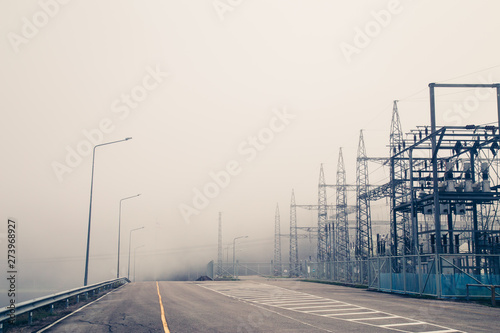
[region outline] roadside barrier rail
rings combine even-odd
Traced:
[[[467,295],[467,300],[469,300],[469,287],[485,287],[491,290],[491,302],[492,306],[496,306],[496,293],[495,289],[498,288],[500,288],[500,285],[495,285],[477,284],[468,284],[466,285]]]
[[[66,307],[69,307],[69,299],[76,297],[76,303],[79,303],[82,294],[87,300],[91,292],[93,297],[94,295],[102,290],[107,290],[130,282],[130,280],[126,278],[119,278],[106,281],[83,287],[81,287],[30,300],[19,303],[12,303],[0,309],[0,333],[2,333],[4,322],[14,319],[22,314],[29,313],[28,320],[29,324],[32,324],[32,315],[33,311],[50,305],[50,311],[52,312],[54,308],[54,304],[62,301],[66,301]]]

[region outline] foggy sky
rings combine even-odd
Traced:
[[[0,90],[2,109],[0,149],[2,153],[0,203],[1,218],[16,217],[18,224],[19,288],[54,291],[80,286],[83,282],[92,159],[91,148],[96,144],[134,137],[130,140],[96,149],[89,284],[115,277],[119,200],[140,193],[140,197],[122,202],[121,276],[127,273],[129,231],[144,225],[145,229],[133,233],[132,248],[145,245],[137,250],[141,277],[152,279],[183,271],[189,265],[203,265],[217,257],[217,234],[218,212],[223,212],[223,241],[226,246],[235,237],[249,235],[248,239],[237,240],[240,260],[268,262],[272,259],[275,206],[280,205],[282,233],[288,233],[290,193],[294,187],[297,203],[316,204],[319,164],[324,163],[326,183],[334,183],[339,147],[343,147],[348,183],[355,183],[355,162],[359,131],[363,129],[369,156],[387,156],[392,102],[397,99],[404,132],[429,122],[428,83],[433,82],[464,83],[500,83],[498,35],[500,4],[496,1],[379,1],[287,0],[97,1],[1,1]],[[493,93],[438,91],[438,125],[482,124],[496,120]],[[370,164],[370,180],[377,185],[387,181],[389,170]],[[315,226],[316,212],[299,212],[299,225]],[[374,219],[383,219],[388,208],[383,201],[373,205]],[[6,253],[5,222],[0,229],[1,252]],[[288,239],[282,239],[283,262],[288,260]],[[6,268],[6,255],[0,255],[0,266]],[[208,193],[205,201],[196,193]],[[333,190],[327,197],[334,202]]]

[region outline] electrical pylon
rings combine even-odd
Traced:
[[[279,206],[278,203],[276,207],[275,220],[275,228],[274,249],[274,275],[277,276],[281,276],[282,274],[281,257],[281,250],[280,219]]]
[[[404,185],[396,186],[397,181],[404,180],[407,167],[407,162],[401,158],[392,157],[406,147],[405,146],[402,128],[398,111],[397,100],[394,100],[390,133],[391,191],[391,213],[390,217],[391,251],[391,255],[406,254],[411,254],[410,234],[411,228],[409,224],[409,218],[407,213],[398,212],[394,208],[406,202],[407,190]]]
[[[297,220],[296,211],[295,198],[294,191],[292,190],[290,210],[290,251],[289,255],[290,265],[290,276],[298,276],[299,272],[298,248],[297,233]]]
[[[318,251],[317,249],[318,262],[327,260],[327,230],[325,229],[327,225],[328,216],[327,215],[327,199],[325,181],[323,169],[323,165],[321,163],[320,170],[318,190]]]
[[[367,195],[369,190],[368,163],[363,133],[361,129],[359,140],[356,165],[356,198],[357,202],[356,231],[356,238],[355,257],[359,260],[363,260],[373,256],[373,248],[372,235],[371,220],[370,201]]]
[[[340,148],[338,162],[336,178],[336,223],[335,227],[336,231],[335,233],[336,239],[334,240],[336,247],[335,253],[337,257],[333,260],[342,261],[350,261],[349,233],[348,222],[346,187],[346,175],[344,162],[342,152],[342,148]]]
[[[223,262],[223,258],[222,239],[222,214],[223,213],[219,212],[219,216],[218,233],[218,259],[217,270],[217,274],[220,278],[223,274],[223,268],[222,266]]]

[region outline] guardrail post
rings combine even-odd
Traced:
[[[435,257],[436,263],[436,268],[435,266],[436,272],[436,290],[437,298],[439,298],[440,299],[442,295],[441,284],[441,257],[437,252],[436,255],[436,259]]]
[[[88,292],[85,292],[85,300],[88,300],[89,294],[88,296]]]
[[[369,257],[366,261],[367,265],[366,266],[368,267],[366,267],[368,271],[367,272],[368,279],[367,284],[368,288],[370,288],[370,284],[372,280],[371,279],[371,263]]]
[[[54,304],[51,304],[50,309],[50,314],[52,315],[54,312]]]
[[[492,285],[491,288],[491,298],[492,306],[496,306],[496,301],[495,296],[496,298],[495,291],[495,285]]]
[[[389,273],[390,283],[390,291],[392,294],[393,290],[393,277],[392,260],[393,262],[392,258],[389,258],[389,271],[390,275]]]
[[[80,301],[80,295],[77,295],[76,298],[76,303],[78,304]]]
[[[3,322],[0,322],[0,333],[3,333]]]
[[[403,252],[403,258],[402,256],[403,262],[403,291],[405,295],[407,293],[406,286],[406,257],[404,251]]]
[[[28,315],[28,324],[31,325],[32,325],[33,321],[33,314],[31,310]]]
[[[423,268],[422,266],[420,252],[417,253],[418,263],[418,279],[419,293],[421,297],[422,295],[423,290],[422,283],[422,276]]]
[[[69,299],[70,298],[66,299],[66,308],[70,307],[69,306]]]
[[[381,271],[380,261],[380,257],[377,257],[378,273],[378,289],[380,292],[381,286],[381,274],[380,269]]]
[[[466,284],[466,300],[469,301],[469,284]]]

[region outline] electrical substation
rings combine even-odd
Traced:
[[[431,84],[429,86],[431,124],[417,126],[404,134],[402,129],[397,100],[393,104],[389,141],[389,156],[370,157],[367,153],[362,130],[360,132],[356,163],[356,184],[347,184],[342,147],[339,151],[335,184],[326,184],[323,165],[320,166],[318,188],[317,204],[297,204],[292,190],[290,208],[290,234],[280,234],[278,214],[275,220],[274,275],[282,275],[285,266],[290,276],[309,276],[343,282],[365,284],[371,287],[442,296],[461,288],[459,279],[467,279],[475,283],[500,284],[500,225],[498,213],[500,179],[498,157],[499,150],[500,84]],[[497,118],[486,124],[470,124],[462,126],[436,126],[436,92],[438,88],[494,89],[497,97],[496,106]],[[385,227],[386,233],[372,233],[371,205],[382,199],[388,202],[387,220],[375,222]],[[304,232],[314,232],[317,243],[316,258],[309,260],[300,258],[299,239],[307,237]],[[390,170],[389,180],[380,186],[369,183],[369,165],[382,165]],[[297,209],[307,209],[317,212],[317,226],[305,227],[297,219]],[[281,263],[281,242],[278,236],[289,238],[289,264]],[[446,275],[454,276],[451,285],[434,277],[450,278]],[[348,202],[348,192],[355,193],[355,202]],[[387,281],[387,274],[393,277]]]

